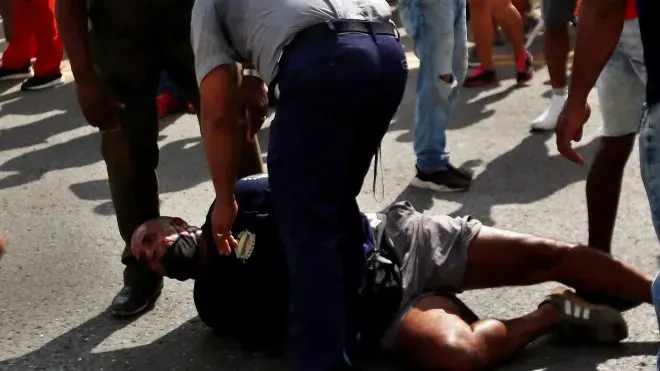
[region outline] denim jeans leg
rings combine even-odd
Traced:
[[[642,120],[639,138],[639,142],[640,164],[641,174],[650,207],[653,224],[657,235],[660,239],[660,105],[657,104],[645,109]]]
[[[456,4],[456,13],[454,29],[454,49],[452,65],[453,72],[458,84],[456,86],[462,86],[466,77],[468,69],[468,55],[467,32],[466,9],[466,4],[467,0],[455,0]],[[458,89],[456,88],[456,93],[451,95],[451,108],[453,109],[458,96]]]
[[[656,276],[654,281],[652,285],[652,296],[658,325],[660,325],[660,272]],[[656,365],[656,370],[660,371],[660,351],[657,356]]]
[[[417,100],[414,130],[414,148],[417,159],[417,167],[424,172],[445,171],[450,156],[446,149],[446,127],[450,119],[459,84],[457,75],[453,68],[455,60],[456,17],[461,15],[464,21],[465,9],[457,9],[458,0],[422,0],[411,1],[404,12],[402,19],[406,19],[408,33],[413,37],[415,52],[420,61],[417,85]],[[452,82],[447,82],[439,77],[445,75],[452,75]]]

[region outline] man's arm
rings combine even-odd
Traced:
[[[578,28],[569,94],[570,98],[575,102],[584,105],[589,93],[593,88],[600,74],[615,48],[620,36],[623,26],[626,4],[626,0],[584,0],[579,13]]]
[[[233,201],[234,184],[236,180],[237,152],[237,138],[239,120],[238,86],[237,56],[225,38],[223,29],[218,22],[215,2],[211,0],[197,0],[193,8],[191,20],[191,40],[195,57],[195,68],[200,89],[201,107],[201,125],[204,149],[216,195],[216,204]]]
[[[58,0],[56,3],[56,16],[62,41],[66,49],[71,66],[73,74],[76,80],[81,81],[87,79],[91,76],[96,76],[90,49],[88,23],[87,5],[86,0]]]

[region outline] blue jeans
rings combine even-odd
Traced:
[[[446,128],[451,118],[453,109],[458,97],[459,88],[463,83],[467,70],[467,47],[466,0],[401,0],[399,7],[400,16],[406,31],[413,39],[415,52],[420,61],[420,65],[417,84],[417,100],[414,130],[414,149],[417,159],[417,167],[425,173],[446,170],[450,155],[446,150]],[[450,83],[438,78],[443,75],[452,75],[452,82]]]
[[[402,99],[407,78],[407,66],[404,52],[397,38],[392,36],[355,33],[336,34],[328,29],[327,35],[299,42],[285,52],[280,62],[277,78],[279,97],[276,103],[276,115],[271,125],[267,160],[274,214],[280,236],[285,246],[291,289],[289,328],[293,367],[295,371],[330,371],[354,361],[351,356],[357,347],[358,332],[354,308],[367,250],[373,247],[365,232],[356,197],[359,193],[373,157]]]
[[[660,324],[660,274],[659,272],[653,283],[652,288],[652,294],[653,302],[655,309],[658,324]],[[660,351],[657,357],[656,366],[656,370],[660,371]]]
[[[641,173],[651,211],[652,219],[656,234],[660,240],[660,104],[656,104],[650,107],[646,107],[643,114],[639,140],[640,161]],[[660,275],[657,275],[652,287],[653,300],[659,324],[660,324]],[[660,371],[660,354],[659,352],[657,363],[658,371]]]
[[[656,104],[650,107],[646,107],[642,116],[642,120],[639,138],[639,146],[641,175],[644,184],[651,212],[653,224],[658,237],[660,240],[660,104]]]

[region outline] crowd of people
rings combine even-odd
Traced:
[[[660,282],[611,256],[611,244],[625,165],[639,133],[641,171],[656,231],[660,236],[660,213],[657,128],[660,124],[660,59],[659,26],[651,19],[660,9],[654,0],[544,0],[545,52],[553,92],[548,109],[530,123],[533,131],[555,131],[558,151],[571,162],[584,162],[571,145],[580,141],[591,112],[586,96],[596,86],[603,115],[603,129],[586,184],[590,240],[583,246],[488,227],[470,216],[452,217],[417,210],[404,200],[380,212],[364,213],[355,200],[404,93],[409,69],[390,5],[384,0],[180,0],[176,1],[90,0],[0,0],[0,7],[8,43],[0,65],[0,79],[23,78],[22,91],[49,89],[65,82],[60,67],[65,47],[74,77],[79,105],[87,122],[99,130],[119,232],[123,240],[124,285],[110,306],[115,316],[128,317],[143,313],[160,297],[165,277],[195,281],[194,301],[202,321],[219,333],[265,348],[285,345],[295,371],[357,370],[365,350],[380,350],[401,356],[404,361],[427,370],[486,370],[512,358],[537,337],[559,329],[561,336],[598,343],[621,342],[629,333],[621,312],[654,301]],[[437,191],[469,190],[472,176],[451,165],[445,134],[461,89],[497,83],[492,45],[497,24],[513,45],[517,85],[527,85],[534,77],[533,58],[525,45],[524,27],[529,2],[506,0],[398,0],[399,15],[419,59],[414,128],[415,175],[410,185]],[[196,227],[179,217],[160,216],[158,192],[158,119],[179,111],[196,114],[215,196],[202,227]],[[533,312],[511,320],[480,319],[456,295],[468,290],[537,284],[553,280],[567,285],[552,291]],[[256,138],[271,107],[276,110],[270,131],[267,175]],[[468,71],[468,26],[472,27],[480,65]],[[570,84],[567,74],[570,23],[578,27]],[[0,258],[5,245],[0,235]]]

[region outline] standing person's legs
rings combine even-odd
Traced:
[[[65,81],[60,71],[60,67],[64,52],[63,44],[60,39],[55,16],[55,0],[29,0],[30,7],[31,21],[37,47],[36,60],[34,64],[34,76],[23,83],[21,87],[22,91],[31,91],[44,89],[60,85]]]
[[[611,248],[611,243],[624,169],[633,146],[635,136],[639,129],[639,119],[645,98],[646,74],[644,64],[643,53],[637,20],[630,20],[625,23],[623,31],[616,49],[601,74],[596,86],[603,119],[603,127],[598,150],[590,168],[586,187],[589,218],[589,245],[609,254]]]
[[[587,178],[586,189],[589,229],[589,246],[609,254],[611,250],[611,244],[617,213],[624,170],[628,159],[634,145],[635,136],[639,129],[639,119],[645,97],[646,73],[638,21],[635,19],[626,21],[616,49],[602,72],[596,87],[598,93],[603,120],[603,128],[598,148]],[[583,291],[577,293],[588,301],[606,304],[621,310],[629,309],[639,304],[638,302],[621,300],[601,293]]]
[[[660,136],[660,105],[656,104],[646,108],[642,121],[639,142],[640,163],[641,173],[650,207],[652,219],[657,236],[660,240],[660,143],[657,141]],[[655,279],[652,289],[655,309],[658,321],[660,324],[660,274]],[[657,357],[659,363],[660,361],[660,351]]]
[[[480,63],[480,65],[474,69],[465,81],[464,86],[469,87],[477,87],[496,83],[497,79],[494,66],[492,41],[493,37],[494,24],[490,0],[469,0],[471,11],[471,22],[476,52]]]
[[[141,223],[159,216],[158,182],[156,172],[159,158],[158,137],[158,122],[155,102],[158,78],[161,68],[155,55],[157,49],[145,29],[149,29],[152,16],[146,8],[130,0],[98,0],[93,2],[90,11],[93,33],[90,41],[94,55],[94,59],[102,78],[106,79],[117,98],[126,107],[119,111],[120,131],[102,133],[101,148],[108,172],[111,194],[120,233],[125,243],[121,261],[126,265],[124,272],[124,286],[113,301],[111,309],[116,316],[129,316],[143,312],[155,301],[162,289],[162,278],[153,273],[133,256],[130,247],[130,240],[133,232]],[[125,37],[116,38],[120,30]]]
[[[2,61],[0,67],[0,80],[9,79],[21,79],[30,77],[32,73],[30,65],[32,59],[36,54],[36,44],[32,26],[30,10],[30,3],[24,0],[13,1],[11,9],[13,16],[13,33],[12,38],[2,55]]]
[[[656,316],[657,324],[660,325],[660,272],[656,276],[652,286],[652,293],[654,305]],[[660,350],[657,355],[656,362],[656,370],[660,369]]]
[[[401,9],[401,17],[408,33],[412,35],[416,54],[420,60],[420,65],[417,83],[417,94],[414,130],[414,149],[416,156],[416,175],[411,182],[413,186],[441,191],[455,191],[468,189],[470,182],[470,178],[449,164],[449,155],[446,149],[446,127],[451,119],[452,111],[458,96],[458,91],[465,76],[467,36],[465,21],[465,2],[460,0],[440,0],[432,2],[413,2],[412,8],[405,7]]]
[[[518,84],[524,84],[530,81],[534,74],[532,55],[525,49],[525,43],[523,21],[522,15],[520,14],[510,0],[489,0],[491,3],[492,14],[513,46],[517,74],[516,79]]]
[[[482,65],[475,68],[466,80],[464,85],[470,87],[478,87],[496,82],[493,58],[492,45],[485,45],[486,38],[491,38],[490,30],[487,31],[485,24],[479,24],[476,19],[487,22],[490,29],[492,20],[486,18],[492,14],[495,19],[513,45],[515,57],[518,84],[525,84],[532,78],[534,73],[531,54],[525,49],[522,18],[510,0],[472,0],[473,8],[472,12],[478,14],[473,23],[473,30],[475,34],[475,41],[478,55]]]
[[[365,255],[362,222],[355,200],[371,160],[402,97],[407,73],[404,68],[405,56],[400,45],[394,37],[363,34],[334,34],[327,30],[329,35],[297,44],[283,55],[278,78],[279,94],[276,115],[271,127],[268,165],[274,212],[280,234],[286,247],[291,283],[291,304],[290,327],[293,362],[295,371],[320,370],[334,370],[351,360],[346,359],[355,343],[355,332],[350,333],[347,328],[353,321],[347,310],[356,291]]]
[[[164,23],[158,28],[167,31],[162,33],[163,37],[160,45],[162,64],[173,85],[178,87],[181,97],[192,104],[196,112],[200,112],[200,103],[199,91],[194,71],[194,55],[190,41],[190,17],[193,1],[188,0],[175,2],[160,10],[163,15],[159,21]],[[239,133],[240,137],[236,138],[241,144],[237,176],[239,179],[246,176],[265,172],[257,137],[254,142],[248,142],[244,131],[247,127],[242,125],[243,130]]]
[[[543,14],[545,27],[544,44],[546,61],[553,92],[548,109],[543,113],[534,119],[532,123],[532,130],[537,130],[542,131],[554,129],[559,114],[566,100],[568,91],[567,86],[567,64],[568,54],[570,50],[569,23],[574,19],[573,14],[575,6],[575,0],[543,0]]]
[[[642,179],[644,183],[651,212],[652,219],[655,230],[658,237],[660,240],[660,141],[657,139],[660,138],[660,104],[653,104],[655,105],[645,107],[642,120],[639,139],[640,166]]]

